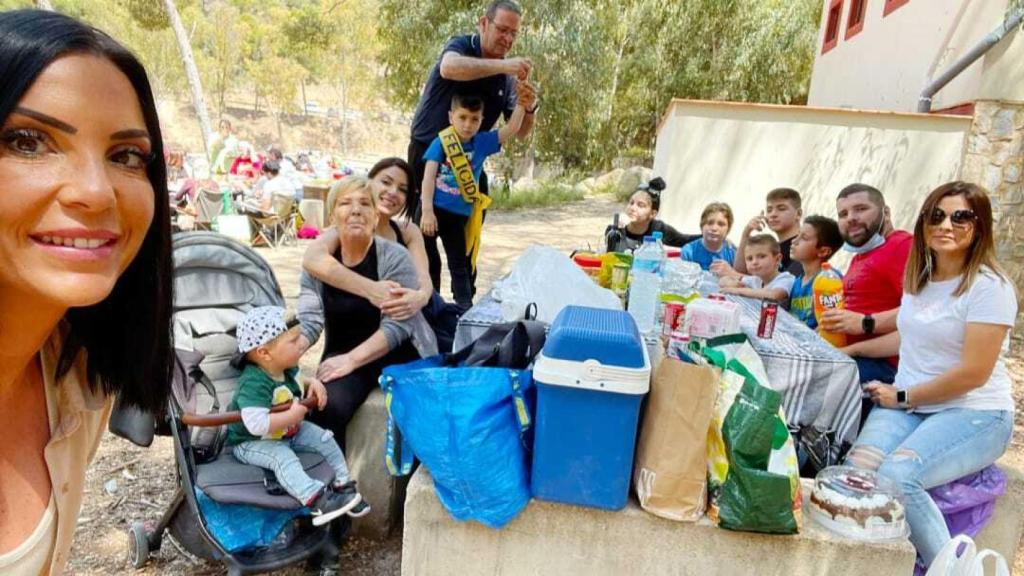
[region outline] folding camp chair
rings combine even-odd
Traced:
[[[260,215],[250,215],[250,220],[253,225],[256,242],[261,241],[274,248],[284,244],[294,243],[295,239],[295,201],[294,197],[275,194],[272,197],[271,212],[264,216]]]
[[[224,193],[217,189],[210,189],[205,187],[200,189],[196,197],[195,202],[196,213],[195,226],[195,230],[212,230],[217,217],[221,214],[223,207]]]

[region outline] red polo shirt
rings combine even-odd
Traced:
[[[854,256],[843,279],[845,308],[863,314],[875,314],[899,307],[902,299],[905,267],[913,244],[913,236],[906,231],[896,230],[888,235],[883,245],[867,253]],[[852,343],[873,337],[850,335],[847,340]],[[899,357],[891,357],[890,362],[896,365]]]

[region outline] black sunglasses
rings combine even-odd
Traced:
[[[959,227],[965,227],[969,224],[973,224],[977,218],[977,214],[972,210],[968,209],[954,210],[952,214],[948,214],[952,224]],[[937,226],[942,224],[947,218],[947,213],[940,208],[935,207],[928,216],[927,223],[932,226]]]

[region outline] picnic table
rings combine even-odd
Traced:
[[[740,328],[762,360],[772,388],[783,394],[783,407],[791,430],[815,467],[819,469],[839,462],[857,436],[861,412],[861,389],[858,370],[855,361],[832,346],[804,324],[783,310],[779,311],[773,338],[763,339],[756,337],[761,307],[761,300],[727,294],[726,299],[738,303],[741,311]],[[454,349],[459,349],[477,339],[492,325],[503,321],[500,303],[488,294],[462,316],[458,324],[454,340]],[[698,289],[704,296],[718,291],[717,280],[707,274]]]

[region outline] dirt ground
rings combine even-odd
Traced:
[[[144,569],[136,571],[126,563],[127,528],[134,522],[158,519],[171,499],[176,483],[170,438],[157,438],[150,448],[142,449],[109,435],[102,443],[96,460],[87,475],[86,492],[68,573],[82,575],[135,574],[146,575],[210,575],[223,573],[223,569],[193,559],[169,537]],[[562,207],[488,214],[478,280],[480,293],[486,292],[495,280],[508,272],[523,249],[534,243],[549,244],[567,252],[577,248],[596,247],[610,216],[619,206],[608,198],[597,198]],[[401,561],[401,534],[396,534],[384,542],[351,540],[346,543],[342,555],[344,573],[355,576],[375,576],[399,574]],[[304,245],[258,250],[273,266],[285,298],[293,305],[298,293],[298,274]],[[1024,414],[1018,411],[1013,442],[1003,462],[1024,469]],[[1015,380],[1014,393],[1019,407],[1024,399],[1024,362],[1017,358],[1010,363]],[[302,359],[303,372],[312,371],[320,349],[314,348]],[[1024,554],[1017,553],[1014,572],[1024,573]],[[282,572],[289,575],[302,574],[301,568]],[[448,287],[443,285],[441,293],[450,298]]]

